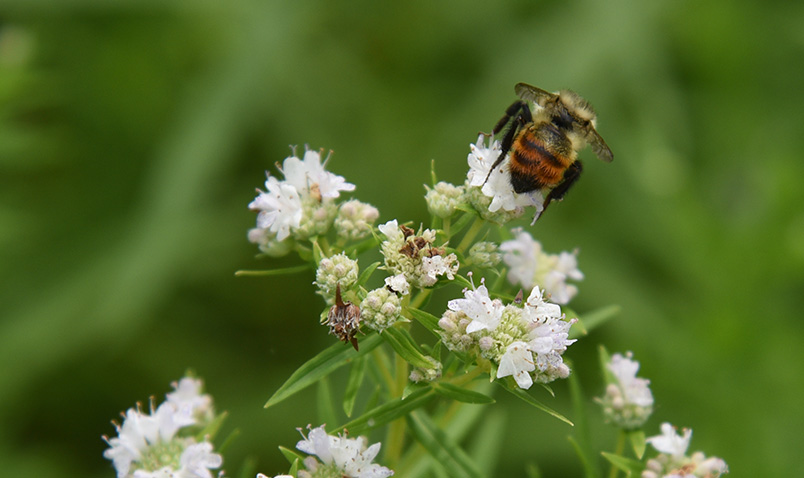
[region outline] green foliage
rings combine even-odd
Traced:
[[[42,0],[8,0],[0,10],[0,258],[0,415],[3,464],[9,476],[112,476],[99,435],[114,433],[108,419],[152,394],[158,396],[189,364],[199,371],[220,408],[230,412],[219,436],[242,430],[227,450],[226,470],[235,477],[248,456],[258,456],[257,471],[287,469],[274,446],[299,440],[295,428],[314,422],[315,397],[308,388],[265,410],[258,407],[302,364],[323,349],[357,357],[350,345],[334,343],[317,321],[324,302],[313,296],[312,275],[286,259],[271,264],[289,275],[234,279],[233,271],[260,267],[244,233],[255,221],[246,206],[264,179],[261,173],[289,154],[288,143],[335,150],[330,166],[356,185],[360,198],[380,208],[382,220],[398,217],[426,220],[421,184],[431,182],[430,161],[437,158],[439,180],[462,182],[468,143],[490,128],[514,98],[511,86],[522,80],[548,89],[573,88],[596,105],[599,128],[617,157],[606,165],[583,152],[585,174],[563,202],[552,206],[531,230],[551,250],[577,247],[585,281],[573,306],[583,313],[603,304],[617,303],[621,311],[568,352],[577,364],[593,364],[601,341],[613,352],[634,351],[651,380],[665,418],[696,429],[696,445],[722,457],[743,476],[801,475],[798,446],[802,385],[795,381],[804,363],[800,312],[804,307],[804,226],[800,122],[804,12],[796,3],[598,1],[481,3],[337,3]],[[534,426],[521,425],[505,433],[495,476],[521,476],[523,457],[538,463],[528,476],[582,476],[583,470],[564,466],[570,448],[564,440],[534,440]],[[382,405],[387,394],[379,385],[352,405],[355,411]],[[359,337],[366,377],[379,373],[368,346],[382,338]],[[603,384],[595,373],[582,373],[584,390],[599,395]],[[350,379],[342,365],[329,376],[333,395]],[[458,238],[477,216],[468,211],[448,229]],[[554,408],[580,426],[560,388]],[[520,400],[502,393],[496,406],[517,410]],[[732,432],[735,416],[757,441]],[[407,310],[418,325],[438,318]],[[368,238],[355,255],[375,246]],[[652,419],[645,428],[656,431],[660,419]]]

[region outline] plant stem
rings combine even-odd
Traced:
[[[385,459],[389,465],[388,466],[393,468],[400,459],[404,442],[406,423],[405,418],[401,417],[390,423],[388,432],[384,446],[385,450]],[[395,358],[395,381],[392,387],[392,396],[402,396],[408,379],[408,363],[398,355]]]
[[[623,452],[625,447],[626,437],[626,432],[623,430],[619,430],[617,443],[616,447],[615,454],[621,456]],[[609,478],[616,478],[619,470],[616,466],[612,464],[611,469],[609,474]]]
[[[418,293],[414,299],[410,301],[409,307],[418,309],[421,306],[432,291],[432,289],[423,289]]]
[[[484,220],[478,217],[474,221],[471,227],[466,233],[457,247],[456,250],[463,254],[467,249],[480,231],[485,224]]]

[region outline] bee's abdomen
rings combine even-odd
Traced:
[[[574,161],[573,151],[567,137],[549,126],[544,127],[533,127],[523,130],[515,140],[512,149],[510,167],[511,183],[516,193],[529,192],[538,189],[553,187],[563,179],[564,172]]]

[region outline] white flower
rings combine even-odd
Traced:
[[[613,375],[614,381],[607,385],[605,396],[595,399],[602,405],[605,418],[621,428],[629,430],[639,428],[646,422],[653,410],[654,399],[648,386],[650,382],[646,379],[636,377],[639,367],[639,362],[631,360],[633,353],[629,352],[624,356],[618,353],[612,356],[610,362],[606,365]]]
[[[182,428],[197,424],[197,417],[201,414],[211,413],[211,398],[205,395],[200,395],[200,381],[186,378],[174,385],[176,391],[168,395],[168,399],[147,415],[134,408],[127,410],[122,425],[115,426],[119,436],[105,439],[110,447],[104,451],[104,457],[112,461],[119,478],[212,478],[212,473],[208,470],[220,467],[222,463],[221,456],[212,452],[212,445],[207,442],[196,443],[192,436],[181,436]]]
[[[676,429],[669,423],[666,422],[661,425],[661,430],[662,434],[652,437],[646,439],[646,442],[650,444],[659,452],[675,456],[681,456],[685,454],[690,442],[692,434],[692,429],[683,429],[683,435],[676,435]]]
[[[729,471],[728,467],[725,461],[717,457],[706,457],[704,453],[697,451],[688,456],[686,454],[691,439],[692,431],[688,429],[683,429],[683,436],[677,435],[674,427],[668,423],[663,423],[660,428],[663,434],[645,439],[649,443],[661,453],[655,457],[647,460],[645,469],[640,477],[645,478],[691,477],[700,478],[717,478]]]
[[[396,218],[382,225],[378,226],[379,231],[384,234],[389,241],[394,242],[400,242],[404,241],[404,235],[400,229]]]
[[[499,141],[492,141],[490,146],[486,144],[485,137],[481,133],[476,143],[470,145],[470,153],[466,159],[470,168],[467,174],[467,179],[470,186],[481,187],[481,192],[486,196],[493,199],[489,207],[489,212],[495,212],[499,210],[512,211],[531,206],[541,208],[543,201],[540,192],[518,194],[514,192],[510,182],[508,171],[508,164],[507,160],[493,170],[490,176],[489,171],[501,152],[501,146]]]
[[[534,371],[536,367],[534,363],[532,354],[527,343],[520,341],[516,341],[509,345],[500,360],[496,378],[500,378],[512,375],[520,388],[524,389],[528,389],[532,386],[533,382],[530,372]]]
[[[448,302],[448,308],[453,311],[462,312],[468,317],[471,322],[466,328],[467,334],[485,329],[492,331],[499,325],[502,315],[504,307],[501,301],[497,299],[492,300],[488,295],[488,291],[484,284],[474,290],[467,289],[464,291],[465,299],[453,299]]]
[[[346,182],[344,178],[325,170],[326,159],[322,165],[320,152],[306,149],[302,160],[294,155],[285,159],[282,169],[286,182],[294,186],[300,193],[320,198],[338,198],[341,191],[351,191],[355,190],[355,185]]]
[[[302,216],[302,205],[298,192],[295,187],[287,183],[278,181],[275,177],[269,176],[265,184],[267,191],[261,192],[249,205],[250,209],[259,211],[257,219],[257,228],[267,229],[276,235],[276,240],[281,241],[290,235],[290,230],[299,226]]]
[[[392,470],[372,462],[379,452],[382,444],[376,443],[367,448],[365,436],[353,439],[342,436],[332,436],[325,433],[323,425],[310,431],[307,437],[297,443],[297,449],[311,455],[315,455],[324,465],[331,466],[344,476],[351,478],[385,478],[394,474]]]
[[[623,397],[626,403],[630,403],[642,407],[649,407],[653,405],[654,401],[652,394],[648,386],[650,381],[646,379],[636,377],[640,365],[638,361],[631,360],[632,353],[628,352],[625,356],[618,354],[613,355],[608,367],[619,383],[619,387],[623,393]]]
[[[458,269],[457,255],[453,254],[447,256],[439,255],[435,255],[431,257],[423,257],[421,269],[422,275],[422,284],[425,286],[433,286],[437,281],[439,276],[446,275],[450,281],[454,279],[454,274]]]
[[[577,294],[578,290],[576,286],[567,283],[568,280],[582,280],[584,276],[577,267],[577,258],[575,253],[563,252],[557,255],[545,253],[540,243],[534,239],[529,233],[518,228],[511,231],[516,235],[515,239],[503,242],[500,246],[500,250],[504,252],[503,261],[509,266],[508,279],[512,284],[518,284],[525,288],[531,288],[536,285],[543,287],[551,296],[551,300],[558,304],[566,304]]]
[[[398,293],[403,296],[410,294],[410,286],[404,274],[398,274],[393,276],[385,278],[384,282],[387,287]]]
[[[188,377],[184,377],[178,382],[171,383],[175,391],[166,395],[167,402],[173,404],[177,411],[177,415],[183,418],[187,425],[191,425],[196,424],[198,419],[210,420],[213,413],[212,408],[212,397],[206,394],[200,394],[203,387],[203,381],[199,379],[195,379]]]

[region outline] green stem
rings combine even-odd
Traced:
[[[484,220],[478,217],[474,221],[471,227],[466,233],[460,243],[456,249],[458,252],[463,253],[470,246],[472,242],[485,224]]]
[[[391,469],[398,462],[401,457],[404,440],[406,425],[405,417],[401,417],[390,423],[388,432],[385,443],[382,445],[385,449],[385,459]],[[395,359],[395,381],[392,388],[392,396],[397,396],[401,397],[407,384],[408,376],[408,365],[406,361],[397,355]]]
[[[623,452],[625,447],[626,437],[626,432],[621,429],[618,434],[617,446],[616,447],[615,454],[621,456]],[[619,470],[616,466],[612,465],[609,475],[609,478],[616,478]]]
[[[415,298],[410,301],[409,307],[417,309],[421,306],[432,291],[432,289],[423,289],[417,294]]]

